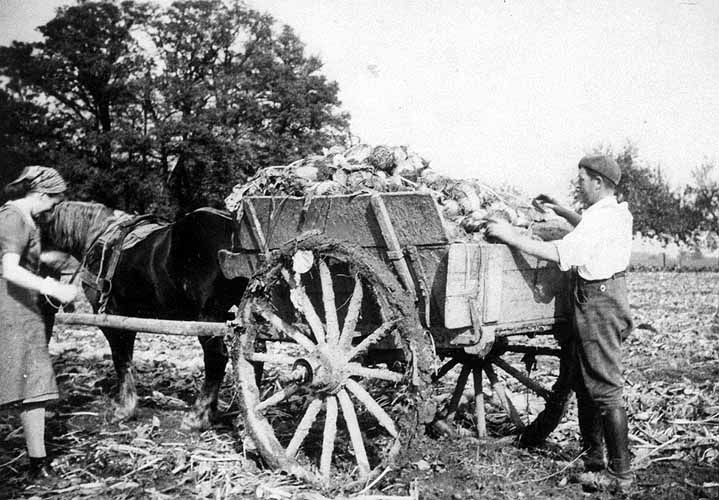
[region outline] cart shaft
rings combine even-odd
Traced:
[[[95,326],[101,328],[109,328],[137,332],[183,336],[223,336],[230,332],[231,328],[226,323],[168,320],[149,318],[128,317],[116,315],[69,313],[58,313],[55,317],[56,322],[68,325]]]

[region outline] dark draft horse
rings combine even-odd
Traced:
[[[217,256],[218,250],[232,248],[233,223],[229,214],[211,208],[201,208],[151,233],[135,245],[123,251],[117,263],[105,312],[118,315],[179,320],[221,321],[228,319],[228,310],[239,301],[248,281],[243,278],[228,280],[222,275]],[[117,221],[118,212],[98,203],[66,201],[59,204],[42,224],[43,249],[64,251],[80,261],[109,225]],[[228,356],[221,337],[198,337],[204,353],[205,381],[195,402],[193,412],[184,422],[190,427],[200,429],[208,427],[217,409],[218,392],[224,377]],[[118,380],[117,418],[129,418],[135,415],[137,401],[133,364],[133,351],[136,333],[103,328],[103,332],[109,343]],[[96,313],[99,307],[97,296],[86,287],[84,291]]]

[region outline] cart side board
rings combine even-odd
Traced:
[[[384,239],[371,205],[371,194],[362,194],[354,196],[322,196],[309,199],[294,197],[247,197],[243,202],[252,204],[270,249],[276,248],[306,232],[318,231],[327,237],[366,247],[384,247]],[[416,245],[447,244],[448,240],[436,202],[429,194],[413,193],[385,193],[381,195],[401,246]],[[260,250],[247,224],[239,220],[239,247],[246,250]]]
[[[501,325],[506,324],[550,324],[567,320],[570,313],[570,274],[560,271],[555,264],[535,258],[502,244],[480,243],[455,243],[450,246],[447,261],[446,294],[444,301],[444,326],[449,329],[471,326],[471,308],[476,306],[483,324]]]

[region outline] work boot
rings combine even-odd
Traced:
[[[29,484],[28,488],[52,489],[56,486],[60,479],[58,475],[52,467],[51,460],[47,457],[29,457],[29,467],[26,475],[26,479]]]
[[[578,421],[581,438],[583,457],[583,461],[586,471],[600,471],[605,469],[602,415],[596,406],[591,401],[577,397],[578,413]]]
[[[626,411],[622,406],[604,410],[602,414],[602,421],[608,461],[606,470],[598,472],[588,472],[580,475],[580,481],[585,488],[594,491],[599,490],[617,492],[625,492],[633,485],[633,475],[631,471],[631,458],[628,447],[628,431]]]
[[[518,438],[517,443],[519,447],[525,448],[538,446],[542,444],[548,436],[557,426],[560,422],[565,412],[566,406],[566,400],[559,399],[555,401],[549,400],[545,408],[532,423],[523,429]]]
[[[625,407],[615,407],[605,410],[602,414],[605,441],[607,449],[608,461],[608,465],[607,470],[613,475],[622,479],[632,479],[631,466],[631,457],[628,446],[628,427],[626,411]]]

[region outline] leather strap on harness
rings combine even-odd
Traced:
[[[82,282],[99,293],[98,304],[98,313],[104,313],[112,290],[112,282],[118,263],[123,252],[123,244],[128,235],[140,226],[149,223],[158,221],[154,215],[143,215],[124,220],[107,228],[102,235],[89,249],[83,261],[83,267]],[[96,244],[102,244],[100,264],[96,275],[87,266],[87,256]]]

